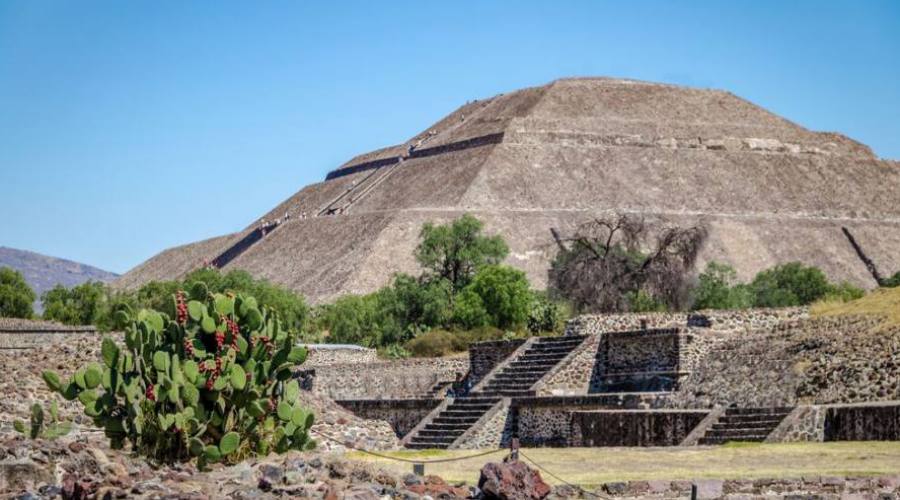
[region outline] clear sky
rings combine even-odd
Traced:
[[[604,75],[726,89],[812,129],[842,132],[871,146],[880,157],[900,158],[900,1],[617,1],[329,2],[71,1],[0,0],[0,244],[79,261],[121,273],[165,248],[238,230],[307,184],[322,180],[326,172],[358,153],[405,140],[466,101],[570,76]]]

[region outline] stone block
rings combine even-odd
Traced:
[[[715,479],[704,479],[700,480],[696,480],[692,483],[697,486],[697,499],[712,499],[721,498],[723,495],[723,491],[724,481]]]

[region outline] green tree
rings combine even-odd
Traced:
[[[526,323],[533,298],[525,273],[509,266],[497,265],[488,265],[479,270],[465,289],[463,293],[476,295],[480,300],[489,320],[489,325],[504,329],[521,326]]]
[[[713,261],[708,263],[704,271],[699,275],[697,287],[693,290],[694,301],[693,309],[741,309],[751,307],[753,299],[748,287],[739,283],[735,269],[728,265]]]
[[[642,293],[671,310],[683,309],[687,302],[687,281],[707,234],[705,226],[684,228],[674,227],[665,228],[654,236],[643,219],[629,214],[617,214],[593,219],[579,226],[572,238],[558,240],[560,249],[550,268],[548,288],[553,296],[565,299],[579,312],[624,312],[651,305],[638,296]]]
[[[33,317],[33,309],[32,305],[36,297],[34,292],[27,283],[21,273],[11,268],[5,267],[0,267],[0,317],[24,318],[27,319]]]
[[[332,304],[322,306],[318,312],[318,322],[320,327],[327,330],[326,340],[330,343],[342,343],[357,344],[372,347],[378,346],[378,336],[379,328],[376,322],[377,310],[377,297],[373,294],[363,296],[357,295],[348,295],[340,297]]]
[[[454,303],[452,322],[461,327],[467,329],[473,329],[489,325],[491,320],[484,303],[481,297],[472,289],[467,288],[456,296]]]
[[[42,299],[44,306],[43,318],[69,325],[98,325],[111,316],[109,308],[108,292],[106,286],[101,282],[89,281],[68,289],[60,284],[43,294]]]
[[[809,304],[826,296],[833,289],[825,274],[818,268],[811,266],[806,266],[798,262],[789,262],[758,273],[750,285],[754,298],[754,307],[785,307]]]
[[[417,332],[444,325],[449,317],[452,292],[449,281],[439,280],[423,283],[411,276],[402,273],[396,275],[391,285],[376,292],[376,312],[375,319],[379,327],[377,334],[379,346],[405,342],[415,336]]]
[[[508,247],[500,236],[482,236],[483,223],[474,217],[466,214],[447,225],[424,224],[420,234],[420,242],[415,251],[416,259],[425,271],[425,278],[430,281],[441,278],[450,282],[454,291],[460,291],[467,285],[478,270],[485,265],[499,264],[508,254]]]

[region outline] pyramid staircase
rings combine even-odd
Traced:
[[[722,444],[729,441],[740,441],[763,442],[793,409],[776,407],[774,408],[728,408],[715,424],[710,427],[697,443],[701,445],[709,445]]]
[[[404,446],[414,449],[445,449],[449,447],[496,405],[501,403],[504,397],[524,397],[535,396],[531,387],[585,340],[586,336],[566,336],[564,337],[538,338],[514,359],[494,373],[467,396],[456,398],[443,409],[439,408],[426,417],[425,425],[414,431]]]
[[[531,387],[585,340],[586,336],[565,336],[556,337],[539,338],[521,355],[508,364],[498,373],[493,376],[478,392],[486,396],[530,397],[535,395]]]
[[[440,412],[435,418],[420,429],[416,433],[406,444],[406,448],[417,449],[446,449],[492,408],[496,404],[501,401],[501,397],[463,397],[456,399]]]

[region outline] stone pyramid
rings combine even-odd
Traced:
[[[833,278],[872,288],[876,283],[847,234],[885,275],[900,270],[900,163],[878,159],[867,146],[839,134],[810,131],[727,92],[608,78],[567,79],[467,103],[407,142],[357,156],[327,175],[326,181],[306,186],[242,231],[165,250],[121,277],[117,286],[135,287],[151,280],[174,279],[213,260],[225,270],[243,269],[305,294],[311,302],[326,302],[341,294],[370,292],[387,283],[394,272],[417,272],[413,252],[422,223],[447,221],[468,212],[484,220],[488,232],[503,234],[511,249],[507,263],[525,270],[536,287],[545,287],[549,263],[556,251],[551,227],[565,235],[590,217],[616,210],[643,215],[650,223],[671,225],[706,224],[711,233],[700,259],[730,263],[744,280],[777,263],[795,260],[819,266]],[[264,237],[259,227],[268,223]]]

